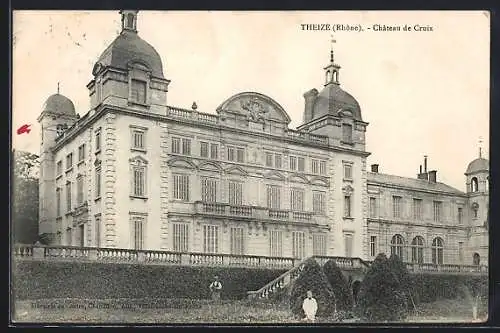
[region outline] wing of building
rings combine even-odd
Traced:
[[[367,171],[365,136],[368,124],[363,121],[360,106],[354,97],[340,87],[340,66],[334,62],[333,50],[326,68],[322,91],[312,89],[305,93],[303,124],[296,129],[289,129],[290,117],[278,102],[258,92],[243,92],[230,97],[211,113],[199,112],[195,103],[189,108],[168,106],[167,96],[170,80],[165,78],[161,58],[154,48],[139,36],[137,29],[137,11],[123,10],[122,14],[122,31],[96,61],[88,88],[91,102],[90,111],[79,117],[72,102],[58,93],[49,97],[39,118],[42,129],[40,191],[40,234],[51,244],[211,253],[221,253],[300,258],[312,255],[344,256],[371,259],[380,252],[395,253],[414,262],[457,263],[487,262],[488,161],[482,158],[474,160],[467,169],[467,194],[438,182],[436,172],[425,169],[414,179],[381,174],[376,166]]]

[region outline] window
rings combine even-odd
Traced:
[[[235,159],[235,148],[233,147],[227,147],[227,160],[230,161],[234,161]]]
[[[477,192],[478,190],[478,179],[475,177],[474,176],[471,180],[471,192]]]
[[[58,161],[56,165],[56,171],[58,176],[62,174],[62,161]]]
[[[298,157],[298,171],[299,171],[303,172],[305,169],[305,159],[302,157]]]
[[[292,232],[292,255],[294,258],[301,259],[305,257],[305,236],[304,232],[303,232],[296,231]]]
[[[348,124],[343,124],[342,127],[342,142],[347,143],[352,143],[352,125]]]
[[[189,201],[189,177],[188,175],[178,174],[174,174],[173,177],[173,195],[174,199],[177,199],[185,201]]]
[[[290,198],[291,202],[290,206],[292,211],[304,211],[304,189],[293,188],[291,189]]]
[[[132,147],[133,149],[144,150],[146,146],[145,145],[145,132],[144,130],[134,129],[132,131]]]
[[[243,255],[244,253],[244,232],[242,227],[233,227],[231,228],[230,237],[230,242],[231,254],[236,255]]]
[[[67,182],[66,185],[66,205],[67,203],[66,211],[69,212],[72,210],[72,186],[71,182]]]
[[[442,202],[436,201],[434,201],[433,204],[434,217],[434,221],[437,222],[441,221],[441,212]]]
[[[80,248],[85,246],[85,226],[86,225],[82,224],[78,226],[78,238]]]
[[[398,196],[393,196],[393,217],[396,218],[401,218],[401,206],[402,198]]]
[[[311,162],[311,172],[314,174],[318,174],[319,172],[319,161],[315,159],[312,159]]]
[[[174,223],[173,225],[172,223],[173,231],[173,251],[178,252],[188,252],[189,250],[189,228],[188,224],[180,223]]]
[[[268,167],[272,167],[273,165],[273,154],[271,153],[266,153],[266,166]]]
[[[351,234],[346,234],[344,235],[345,245],[345,256],[348,257],[352,257],[353,241],[353,235]]]
[[[77,178],[77,204],[79,205],[83,204],[83,199],[84,185],[83,176],[81,175],[80,174]]]
[[[141,197],[145,197],[146,195],[146,167],[141,165],[137,165],[139,166],[133,166],[132,171],[133,171],[132,188],[132,195],[134,196]]]
[[[326,205],[325,203],[326,193],[321,191],[313,191],[313,212],[316,213],[324,214],[325,212]]]
[[[71,153],[66,156],[66,170],[68,170],[72,168],[73,166],[73,157],[72,153]]]
[[[182,138],[182,154],[185,155],[191,155],[191,140],[186,138]]]
[[[145,223],[145,217],[141,216],[133,216],[132,219],[132,236],[134,249],[139,250],[140,250],[144,249]]]
[[[78,151],[78,161],[81,162],[85,159],[85,144],[83,144],[79,146]]]
[[[313,234],[313,255],[322,256],[326,256],[327,251],[326,236],[325,234]]]
[[[269,232],[270,250],[270,256],[273,257],[281,257],[283,256],[282,237],[282,232],[278,230],[272,230]]]
[[[351,196],[344,196],[344,217],[351,217]]]
[[[282,168],[282,155],[280,154],[275,154],[275,168]]]
[[[391,255],[397,255],[403,262],[404,258],[403,254],[404,244],[404,239],[401,235],[397,234],[392,237],[391,242]]]
[[[296,170],[297,168],[297,158],[294,156],[290,156],[289,159],[289,169],[292,170]]]
[[[464,257],[464,251],[463,244],[464,244],[463,242],[459,242],[458,245],[459,262],[459,263],[463,263]]]
[[[230,181],[229,184],[229,204],[232,205],[242,205],[242,198],[243,188],[242,190],[243,185],[242,183],[234,181]]]
[[[480,255],[478,253],[474,253],[473,256],[473,265],[479,266],[480,264]]]
[[[375,218],[377,217],[377,211],[376,198],[372,197],[369,198],[369,203],[370,217]]]
[[[344,164],[344,179],[351,180],[352,178],[352,165],[348,164]]]
[[[204,225],[203,228],[203,249],[205,253],[218,253],[218,226],[212,225]]]
[[[424,258],[423,254],[424,248],[424,239],[420,236],[416,236],[412,241],[411,245],[412,247],[412,263],[416,263],[421,264],[424,262]]]
[[[134,28],[133,25],[134,15],[132,13],[128,13],[130,14],[127,14],[127,18],[126,22],[127,28],[133,29]]]
[[[100,215],[96,215],[95,218],[95,246],[97,247],[101,247],[101,217]]]
[[[96,152],[99,152],[101,149],[101,132],[99,128],[95,134],[95,148]]]
[[[61,215],[61,188],[58,187],[56,190],[56,217],[62,216]]]
[[[432,246],[432,263],[435,264],[443,264],[443,241],[441,238],[437,237],[433,239]]]
[[[244,162],[244,149],[242,148],[237,148],[237,162],[242,163]]]
[[[280,207],[280,195],[281,189],[279,186],[273,185],[268,185],[267,188],[267,207],[273,209],[279,209]]]
[[[326,161],[320,161],[319,166],[319,171],[321,175],[325,175],[326,173]]]
[[[370,256],[375,257],[377,254],[377,236],[370,236]]]
[[[208,158],[209,156],[209,144],[206,142],[200,142],[200,156],[204,158]]]
[[[420,199],[415,199],[414,197],[413,202],[413,216],[414,220],[422,220],[422,200]]]
[[[175,137],[173,137],[172,140],[171,152],[175,154],[180,154],[180,139]]]
[[[464,208],[460,207],[458,209],[458,224],[462,225],[463,223],[463,209]]]
[[[95,168],[95,198],[100,198],[101,196],[101,166],[99,166]]]
[[[472,206],[473,214],[473,218],[476,218],[474,219],[478,218],[478,213],[479,205],[477,203],[473,203]]]
[[[73,229],[69,228],[66,230],[65,241],[67,246],[71,246],[73,242],[72,239],[72,230]]]
[[[201,180],[201,187],[202,201],[207,202],[216,202],[217,200],[217,180],[213,178],[203,177]]]
[[[213,159],[218,159],[218,144],[213,144],[213,142],[210,146],[211,150],[210,152],[211,156],[209,156]]]
[[[147,88],[147,82],[133,79],[131,81],[131,100],[134,102],[142,104],[146,104]]]

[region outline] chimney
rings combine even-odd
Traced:
[[[429,176],[429,182],[434,183],[438,182],[437,181],[437,171],[435,170],[431,171],[430,170],[428,174]]]
[[[420,165],[419,168],[419,174],[422,174],[422,165]]]
[[[319,93],[317,89],[311,89],[303,95],[305,100],[305,106],[304,110],[303,123],[305,124],[312,120],[314,115],[311,113],[313,113],[313,109],[314,103]]]
[[[371,172],[376,173],[378,173],[378,169],[379,165],[377,164],[372,164],[371,167]]]
[[[424,173],[427,173],[427,155],[424,155]]]

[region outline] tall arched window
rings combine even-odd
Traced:
[[[475,177],[474,176],[471,180],[471,192],[477,192],[478,190],[478,179]]]
[[[128,14],[127,15],[127,27],[131,29],[134,29],[134,14],[130,13]]]
[[[480,265],[480,255],[478,253],[474,253],[473,256],[473,264],[476,265]]]
[[[411,245],[412,247],[412,262],[421,264],[424,260],[423,261],[424,255],[423,256],[424,248],[424,239],[420,236],[416,236],[412,241]]]
[[[435,264],[443,264],[443,240],[439,237],[437,237],[433,239],[432,246],[432,263]]]
[[[397,234],[393,236],[391,240],[391,255],[396,255],[402,260],[404,259],[403,255],[404,243],[404,239],[401,235]]]
[[[326,83],[330,82],[331,80],[331,72],[328,70],[326,73]]]
[[[478,213],[479,205],[475,202],[472,204],[473,218],[478,218]]]

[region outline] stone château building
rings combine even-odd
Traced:
[[[167,97],[170,80],[165,77],[160,56],[137,32],[137,11],[122,10],[122,32],[95,62],[92,81],[87,84],[91,103],[90,110],[79,118],[71,100],[58,93],[48,98],[39,117],[42,136],[40,159],[40,233],[49,244],[252,255],[300,258],[314,254],[372,259],[380,252],[395,252],[408,261],[442,263],[487,263],[488,161],[481,156],[470,163],[466,171],[467,193],[436,181],[436,171],[427,171],[427,161],[416,179],[380,174],[376,164],[367,171],[365,139],[368,123],[363,121],[360,107],[355,98],[341,88],[339,77],[340,66],[335,63],[332,50],[329,63],[325,68],[325,82],[321,91],[314,89],[306,91],[303,124],[296,129],[289,129],[290,118],[280,104],[267,96],[256,92],[243,92],[229,98],[218,107],[215,114],[199,112],[195,103],[190,109],[168,106]]]

